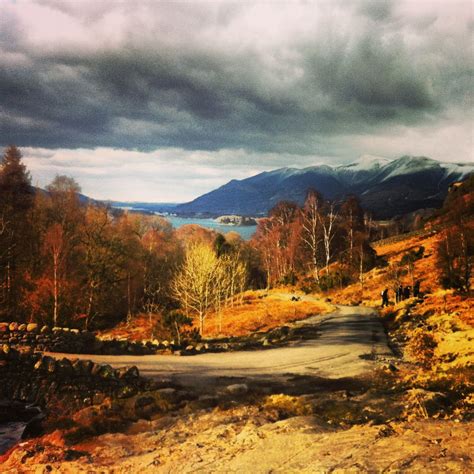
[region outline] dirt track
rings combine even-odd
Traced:
[[[382,326],[373,309],[362,307],[339,306],[334,313],[314,317],[301,322],[306,324],[313,323],[319,325],[321,335],[316,339],[293,343],[289,346],[258,351],[247,351],[220,353],[210,353],[186,357],[179,357],[171,355],[136,356],[111,356],[55,354],[55,357],[84,358],[118,367],[126,365],[136,365],[142,375],[156,378],[169,377],[184,384],[206,384],[220,377],[251,378],[276,378],[289,375],[309,375],[328,378],[355,377],[374,368],[374,355],[391,355]]]

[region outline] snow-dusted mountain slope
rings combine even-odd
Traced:
[[[235,214],[248,215],[264,215],[280,200],[290,200],[302,204],[309,189],[314,188],[323,194],[327,199],[339,199],[349,194],[354,194],[360,197],[363,206],[379,218],[386,218],[423,208],[440,206],[447,192],[448,186],[454,181],[463,179],[474,172],[474,163],[444,163],[424,157],[404,156],[395,160],[368,155],[364,155],[354,163],[332,167],[327,165],[315,166],[302,169],[286,168],[263,173],[243,180],[233,180],[223,186],[188,203],[180,205],[175,209],[180,213]]]

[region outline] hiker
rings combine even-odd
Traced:
[[[414,298],[419,297],[420,293],[420,282],[421,281],[417,280],[414,285],[413,290],[413,296],[416,297]]]
[[[406,286],[404,289],[404,299],[408,299],[410,298],[411,288],[410,286]]]
[[[388,293],[388,289],[386,287],[382,292],[381,294],[382,298],[382,308],[389,305]]]

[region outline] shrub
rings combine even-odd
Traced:
[[[313,407],[308,401],[301,397],[290,396],[283,394],[274,394],[265,398],[263,407],[269,411],[273,410],[277,412],[280,419],[296,416],[301,416],[313,414]]]

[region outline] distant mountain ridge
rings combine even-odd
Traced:
[[[375,218],[384,219],[414,211],[423,208],[440,207],[452,182],[464,179],[474,171],[474,163],[445,163],[425,157],[406,156],[393,160],[364,154],[357,162],[346,165],[333,166],[325,165],[314,166],[301,169],[293,168],[283,168],[263,173],[241,180],[233,180],[215,190],[203,195],[188,203],[177,205],[173,212],[184,214],[203,214],[212,215],[233,214],[253,216],[264,215],[277,203],[282,200],[289,200],[302,204],[309,188],[315,188],[327,199],[340,199],[350,194],[357,195],[365,209],[372,212]]]

